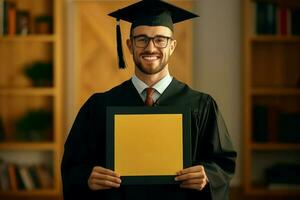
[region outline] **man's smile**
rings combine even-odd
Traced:
[[[150,54],[152,55],[147,54],[146,55],[142,55],[141,58],[146,61],[155,61],[161,58],[161,56],[157,54]]]

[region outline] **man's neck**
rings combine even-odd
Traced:
[[[137,69],[135,69],[135,75],[142,81],[149,86],[153,86],[154,85],[162,79],[168,74],[169,74],[169,71],[167,65],[161,72],[154,74],[146,74]]]

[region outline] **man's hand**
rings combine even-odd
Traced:
[[[88,185],[91,190],[101,190],[115,188],[119,188],[120,186],[121,181],[120,176],[113,171],[99,166],[95,166],[92,171],[88,179]]]
[[[176,181],[182,181],[180,185],[181,188],[195,189],[201,191],[205,186],[208,182],[208,180],[206,174],[202,165],[199,165],[195,166],[181,170],[182,171],[177,172],[177,176],[175,178]]]

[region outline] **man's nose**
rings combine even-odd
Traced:
[[[156,49],[154,42],[153,38],[152,40],[151,38],[148,44],[145,49],[149,51],[152,51]]]

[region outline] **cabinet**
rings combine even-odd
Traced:
[[[62,19],[61,10],[63,1],[58,0],[0,0],[0,14],[4,14],[4,18],[0,25],[4,26],[8,26],[8,32],[5,32],[2,26],[0,37],[0,132],[0,165],[1,170],[5,169],[9,165],[14,166],[14,174],[3,170],[1,176],[0,199],[6,199],[25,198],[32,199],[44,197],[52,197],[56,200],[61,193],[60,167],[62,140],[62,128],[63,124],[62,119],[62,42],[62,30],[61,25]],[[47,186],[34,176],[41,177],[34,169],[42,167],[49,177]],[[24,176],[20,172],[19,168],[25,168],[34,186],[28,189],[28,183],[22,183]],[[11,188],[11,174],[15,175],[17,188]],[[8,175],[9,187],[3,186],[3,181],[5,174]],[[8,14],[5,18],[6,11]]]
[[[281,180],[268,179],[268,173],[277,164],[284,164],[284,166],[294,166],[299,167],[300,159],[300,142],[299,138],[300,134],[299,122],[300,110],[300,47],[299,22],[300,1],[290,0],[243,0],[243,60],[244,60],[242,73],[243,83],[243,137],[244,142],[243,157],[243,184],[247,195],[261,195],[270,196],[287,195],[300,196],[300,184],[295,184],[290,180]],[[275,177],[283,176],[288,177],[290,172],[287,169],[284,175],[281,173],[277,173]]]

